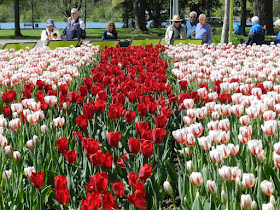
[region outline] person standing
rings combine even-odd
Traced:
[[[62,39],[67,40],[80,40],[79,45],[82,43],[83,39],[87,38],[86,37],[85,25],[83,21],[79,17],[79,13],[77,9],[76,8],[72,8],[74,9],[71,9],[71,17],[68,18],[68,24],[64,29],[62,35]]]
[[[46,29],[42,31],[41,36],[41,41],[42,41],[44,46],[47,46],[49,41],[52,40],[60,40],[60,34],[58,30],[54,25],[54,23],[52,19],[48,19],[46,22]]]
[[[195,38],[196,39],[200,39],[204,40],[202,41],[203,45],[205,42],[208,46],[209,45],[211,44],[212,36],[212,32],[210,24],[206,23],[206,16],[204,14],[200,14],[199,17],[199,22],[196,27]]]
[[[115,25],[113,22],[109,22],[107,26],[107,28],[104,32],[102,38],[102,40],[115,39],[119,38],[117,37],[117,33]]]
[[[186,23],[186,27],[187,37],[189,40],[190,38],[193,39],[195,38],[195,33],[196,27],[199,22],[197,19],[197,13],[195,11],[191,11],[189,15],[190,15],[190,20]]]
[[[165,38],[166,43],[169,44],[173,44],[174,39],[186,39],[186,32],[185,28],[181,25],[182,20],[179,15],[174,15],[173,19],[171,21],[174,23],[168,27],[166,31]]]

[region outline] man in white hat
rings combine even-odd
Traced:
[[[168,27],[166,31],[165,38],[166,43],[169,44],[173,44],[174,39],[186,39],[186,31],[184,27],[182,26],[181,25],[182,20],[179,15],[174,15],[172,20],[170,20],[174,23]]]

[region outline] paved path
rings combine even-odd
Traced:
[[[37,39],[0,39],[0,44],[5,45],[7,43],[15,43],[30,42],[37,42],[37,43],[34,48],[44,47],[43,46],[43,42]],[[83,43],[87,43],[90,41],[84,40],[83,39]]]

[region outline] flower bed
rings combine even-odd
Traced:
[[[168,207],[162,201],[171,198],[174,208],[179,207],[183,209],[204,209],[225,208],[229,209],[262,207],[268,209],[279,205],[278,195],[280,190],[279,173],[278,117],[280,101],[278,47],[274,46],[253,47],[224,45],[219,44],[209,46],[155,46],[118,48],[109,48],[101,51],[90,45],[79,48],[62,48],[52,51],[45,48],[14,52],[0,51],[0,80],[2,87],[0,105],[2,112],[0,119],[0,153],[1,167],[0,209],[16,208],[59,209],[64,205],[71,209],[160,209]]]

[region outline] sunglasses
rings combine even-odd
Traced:
[[[108,25],[111,26],[115,26],[113,25]]]
[[[175,21],[175,23],[181,23],[181,21]]]
[[[75,11],[74,13],[70,13],[73,15],[75,15]]]
[[[197,18],[195,17],[189,17],[192,18]]]

